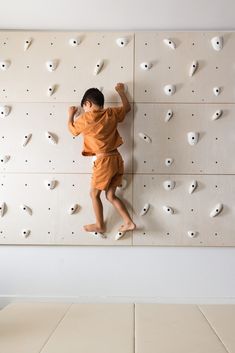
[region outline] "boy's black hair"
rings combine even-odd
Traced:
[[[81,101],[81,108],[85,102],[86,100],[90,101],[95,104],[101,107],[103,107],[104,103],[104,96],[102,92],[99,89],[95,88],[89,88],[85,93]]]

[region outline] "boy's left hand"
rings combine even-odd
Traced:
[[[77,111],[78,111],[78,107],[72,106],[71,105],[68,109],[68,112],[69,116],[74,116]]]

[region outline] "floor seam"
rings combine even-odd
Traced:
[[[42,351],[55,331],[61,322],[67,314],[73,304],[74,303],[71,303],[68,308],[63,315],[54,328],[51,333],[47,338],[41,348],[38,353],[42,352]]]
[[[203,312],[200,308],[201,307],[197,305],[198,309],[201,313],[205,319],[212,330],[221,343],[225,349],[227,353],[230,353],[230,351],[229,351],[224,343],[220,337],[219,334],[217,334],[216,330],[214,328]]]
[[[134,303],[133,302],[134,306],[134,313],[133,328],[133,352],[135,353],[136,351],[136,304]]]

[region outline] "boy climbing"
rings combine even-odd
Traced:
[[[106,198],[116,209],[125,222],[120,227],[115,239],[117,240],[124,236],[126,232],[135,229],[136,226],[132,220],[123,202],[115,194],[117,186],[121,186],[124,169],[124,162],[117,148],[124,143],[117,129],[117,124],[123,121],[126,114],[132,109],[126,95],[123,83],[117,83],[115,89],[118,93],[122,102],[122,106],[118,107],[109,107],[104,110],[104,95],[98,88],[91,88],[86,91],[81,102],[81,106],[84,110],[84,113],[80,114],[76,120],[74,118],[78,108],[74,106],[69,107],[68,112],[69,119],[68,122],[68,128],[75,137],[82,133],[84,138],[84,142],[82,155],[87,156],[96,156],[93,165],[93,170],[90,193],[97,223],[85,225],[84,230],[98,236],[105,237],[103,234],[106,229],[105,223],[103,217],[103,206],[100,197],[101,192],[105,191]]]

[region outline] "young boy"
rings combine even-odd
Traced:
[[[86,91],[81,102],[81,106],[86,113],[80,114],[78,118],[74,121],[74,116],[78,108],[71,106],[68,111],[69,118],[68,123],[68,127],[71,133],[76,136],[82,133],[84,137],[84,142],[82,155],[87,156],[96,156],[96,160],[93,163],[93,171],[90,194],[96,218],[96,223],[83,226],[85,230],[94,234],[102,237],[106,229],[103,217],[103,206],[100,197],[102,190],[105,191],[106,198],[116,209],[124,220],[124,224],[120,227],[115,239],[120,239],[126,232],[134,229],[135,225],[130,216],[123,202],[115,195],[116,187],[121,185],[124,171],[124,162],[117,148],[124,143],[117,130],[117,124],[124,120],[125,116],[131,109],[130,104],[125,94],[123,83],[117,83],[115,89],[118,93],[122,101],[122,106],[104,109],[104,96],[102,92],[96,88],[91,88]]]

